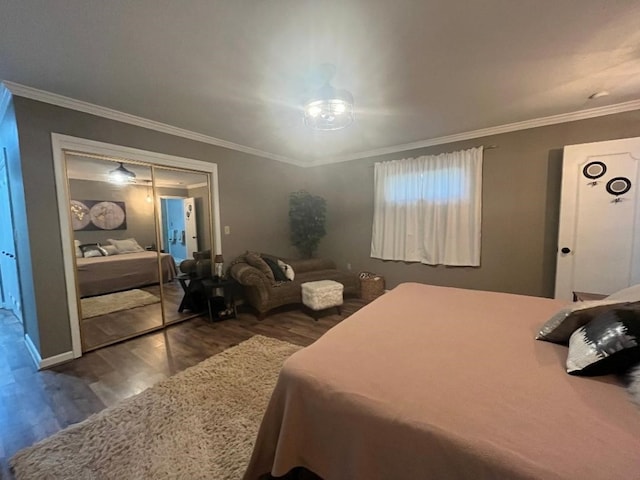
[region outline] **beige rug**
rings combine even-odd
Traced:
[[[131,290],[81,299],[82,319],[90,318],[116,312],[153,304],[160,302],[160,298],[148,292],[138,289]]]
[[[284,360],[302,347],[262,336],[253,337],[128,399],[17,453],[10,461],[17,479],[176,479],[199,479],[234,480],[241,479],[249,459],[262,416]]]

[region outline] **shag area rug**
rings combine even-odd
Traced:
[[[252,451],[261,420],[283,362],[301,347],[285,342],[261,336],[254,337],[173,376],[130,398],[17,453],[10,462],[17,480],[29,479],[197,479],[236,480],[242,478]]]
[[[116,312],[153,304],[160,302],[160,298],[148,292],[138,289],[131,290],[81,299],[82,319],[90,318]]]

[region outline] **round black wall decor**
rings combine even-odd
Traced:
[[[615,177],[608,181],[606,185],[606,189],[608,193],[615,196],[619,196],[625,194],[630,190],[631,186],[631,182],[628,178],[624,177]]]
[[[583,174],[585,177],[593,180],[602,177],[606,173],[607,169],[606,165],[600,161],[593,161],[585,165],[583,169]]]

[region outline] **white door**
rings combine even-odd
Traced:
[[[193,258],[193,252],[198,251],[197,229],[196,216],[196,208],[194,198],[190,197],[191,198],[185,198],[183,202],[184,207],[185,229],[185,242],[187,253],[187,258]]]
[[[22,322],[21,291],[19,281],[13,224],[13,220],[10,199],[10,188],[6,163],[6,150],[3,149],[2,156],[0,160],[0,278],[2,293],[0,299],[2,302],[2,307],[13,311],[16,317]]]
[[[568,146],[564,150],[555,297],[570,300],[574,291],[591,293],[608,294],[636,283],[640,283],[640,214],[638,188],[640,184],[640,138],[627,139]]]

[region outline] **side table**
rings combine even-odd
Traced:
[[[178,312],[182,312],[186,309],[192,312],[200,312],[204,310],[204,304],[207,299],[203,285],[203,279],[197,277],[193,277],[188,274],[181,274],[175,277],[179,282],[183,290],[184,294],[180,304],[178,308]]]
[[[211,277],[201,280],[206,294],[209,317],[210,321],[236,318],[237,314],[236,303],[236,292],[238,285],[234,279],[226,278]],[[222,290],[222,296],[217,295],[217,290]]]

